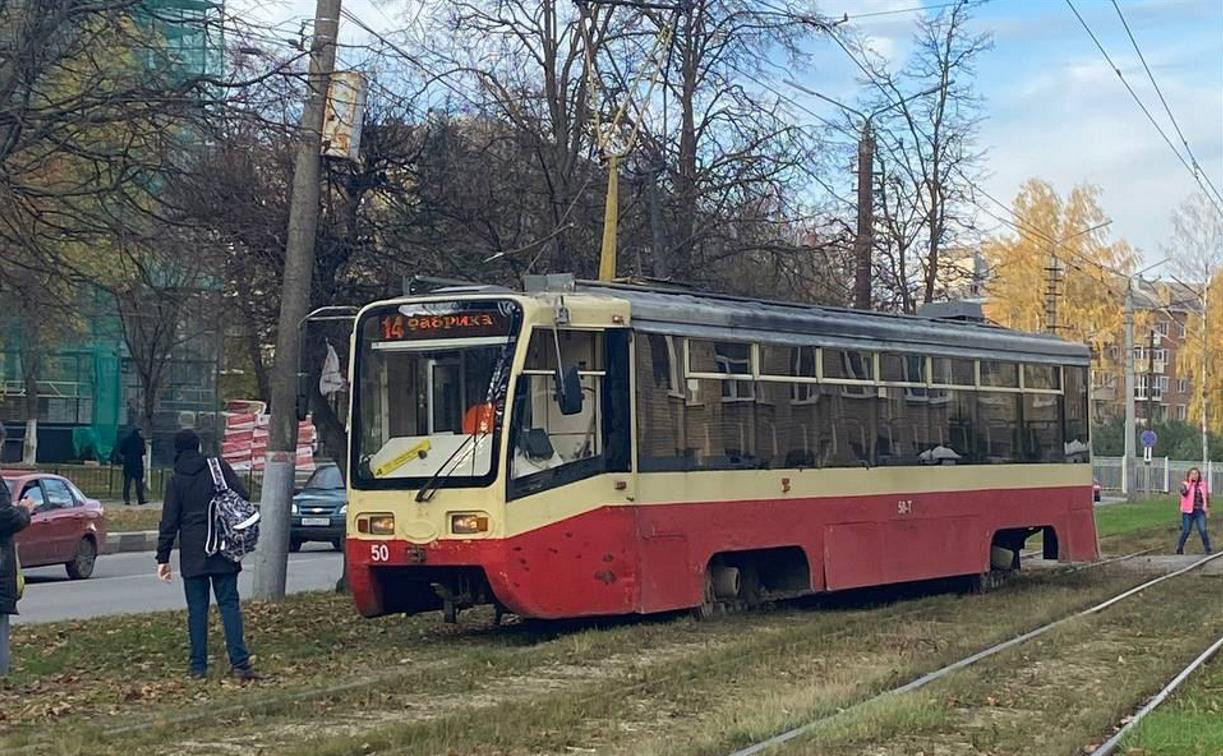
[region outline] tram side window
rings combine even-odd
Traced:
[[[749,398],[726,395],[726,380],[702,378],[689,378],[686,383],[687,395],[685,406],[686,469],[701,469],[705,470],[759,468],[768,464],[757,455],[757,421],[753,383],[745,381],[733,381],[741,385],[753,386],[753,395]]]
[[[978,414],[976,426],[978,455],[980,462],[992,464],[1006,464],[1021,461],[1020,442],[1020,394],[1009,392],[994,392],[982,391],[977,393]]]
[[[1023,442],[1024,462],[1064,462],[1062,406],[1062,396],[1055,394],[1023,394]]]
[[[929,448],[919,453],[919,463],[924,464],[946,465],[969,464],[978,461],[977,433],[978,429],[977,397],[975,391],[954,389],[935,389],[930,391],[929,408]]]
[[[785,469],[803,469],[823,466],[828,447],[828,435],[825,430],[826,403],[820,400],[819,386],[815,383],[818,349],[813,346],[762,344],[760,348],[760,374],[777,380],[761,381],[757,386],[758,404],[757,408],[758,454],[770,467]]]
[[[914,465],[922,463],[924,454],[934,447],[931,437],[930,399],[924,387],[885,387],[880,389],[881,395],[876,445],[875,465]]]
[[[1067,462],[1089,462],[1088,384],[1087,369],[1083,367],[1064,367],[1063,371],[1064,375],[1064,415],[1063,452]]]
[[[686,397],[683,375],[682,358],[683,341],[681,337],[658,334],[637,334],[635,347],[637,406],[638,468],[643,472],[680,471],[688,468],[692,452],[686,437],[685,409]]]
[[[827,451],[824,457],[825,465],[833,467],[856,467],[873,465],[876,458],[877,429],[879,402],[877,389],[873,386],[822,384],[820,388],[821,402],[826,404],[827,412],[823,415],[821,443]]]
[[[757,398],[756,423],[757,435],[756,450],[762,466],[784,469],[801,469],[821,466],[825,445],[821,431],[824,408],[819,400],[818,386],[814,384],[793,384],[777,382],[762,382],[757,385]],[[796,397],[794,389],[811,389]]]

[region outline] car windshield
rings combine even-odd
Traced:
[[[354,413],[354,484],[359,487],[418,488],[435,476],[447,478],[449,484],[484,482],[492,475],[495,446],[518,326],[517,305],[504,301],[478,301],[404,305],[368,315],[362,324]]]
[[[304,488],[309,489],[322,489],[327,490],[340,489],[344,489],[344,480],[341,472],[338,466],[332,465],[328,465],[319,468],[312,474],[305,484]]]

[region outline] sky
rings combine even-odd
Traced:
[[[992,32],[995,46],[979,59],[975,89],[985,99],[980,144],[987,152],[985,189],[1009,203],[1025,180],[1035,177],[1049,181],[1063,197],[1078,183],[1098,185],[1103,209],[1114,222],[1108,230],[1113,239],[1123,238],[1140,250],[1147,264],[1163,258],[1171,241],[1171,212],[1198,188],[1193,178],[1144,115],[1063,0],[991,0],[975,11],[974,30]],[[1216,187],[1223,189],[1223,0],[1118,0],[1138,44],[1198,161]],[[938,5],[940,0],[819,0],[819,11],[833,18],[850,15],[850,25],[869,38],[872,47],[900,68],[910,54],[916,7]],[[1110,0],[1074,0],[1075,4],[1132,87],[1176,146],[1180,143]],[[807,43],[809,69],[793,72],[795,81],[852,105],[861,91],[854,64],[831,42],[816,38]],[[300,19],[313,15],[313,0],[230,0],[229,11],[247,20],[262,22],[270,34],[295,38]],[[345,8],[382,34],[402,29],[416,18],[416,0],[345,0]],[[835,107],[787,88],[786,94],[818,113],[835,118]],[[369,36],[346,20],[341,24],[341,40],[358,43]],[[903,12],[854,18],[856,13]],[[982,217],[982,226],[999,225]]]
[[[1114,221],[1108,232],[1137,246],[1148,264],[1163,258],[1170,243],[1172,210],[1198,188],[1193,178],[1144,115],[1063,0],[993,0],[975,11],[974,29],[993,33],[995,47],[981,55],[974,87],[985,100],[980,145],[987,150],[985,189],[1003,201],[1012,201],[1022,183],[1033,176],[1050,182],[1063,197],[1078,183],[1098,185],[1104,212]],[[1119,0],[1119,5],[1189,145],[1216,187],[1223,189],[1223,0]],[[1172,140],[1180,143],[1110,0],[1075,0],[1075,4],[1125,77]],[[823,0],[822,11],[833,18],[849,12],[851,23],[870,38],[873,47],[900,66],[910,53],[914,13],[852,19],[852,14],[912,8],[923,4],[909,0]],[[804,81],[848,103],[855,95],[854,70],[839,49],[826,45],[812,49],[815,70]],[[813,111],[830,110],[807,101]]]

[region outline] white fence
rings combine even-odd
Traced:
[[[1155,457],[1148,465],[1139,456],[1137,460],[1136,481],[1136,491],[1148,493],[1168,493],[1176,491],[1191,467],[1202,469],[1203,477],[1210,481],[1210,490],[1217,492],[1223,491],[1223,464],[1210,463],[1203,469],[1200,461],[1171,460],[1166,457]],[[1095,456],[1093,460],[1093,471],[1096,480],[1104,490],[1120,491],[1122,487],[1122,458]]]

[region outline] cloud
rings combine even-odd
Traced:
[[[1104,211],[1113,219],[1112,235],[1125,238],[1153,259],[1170,234],[1170,212],[1198,186],[1136,104],[1115,73],[1082,30],[1066,39],[1024,37],[1010,33],[1032,19],[1010,20],[998,42],[997,56],[977,83],[989,101],[989,119],[983,127],[982,142],[990,151],[989,167],[994,175],[985,185],[1002,199],[1010,199],[1025,179],[1036,175],[1051,181],[1063,195],[1076,183],[1087,182],[1101,186]],[[1169,16],[1153,13],[1175,2],[1177,9],[1199,11],[1201,3],[1184,0],[1151,0],[1126,14],[1163,93],[1199,160],[1218,187],[1223,185],[1223,73],[1218,64],[1218,5],[1211,25],[1180,21],[1169,27]],[[1176,146],[1180,143],[1124,32],[1105,25],[1105,18],[1090,22],[1122,73]],[[1142,21],[1144,13],[1159,21]]]

